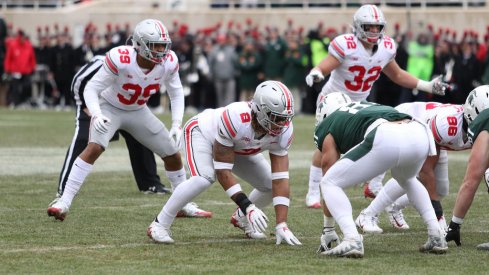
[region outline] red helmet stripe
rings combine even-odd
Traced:
[[[374,5],[369,6],[371,7],[374,14],[374,17],[376,21],[379,21],[379,14],[377,10],[377,7]]]
[[[164,26],[160,21],[156,20],[155,20],[157,25],[159,28],[161,32],[161,34],[163,39],[166,39],[166,34],[167,32],[165,27]]]
[[[286,88],[284,84],[283,86],[283,83],[276,81],[276,82],[281,89],[285,96],[286,102],[286,108],[289,112],[292,111],[292,100],[290,92],[287,87]]]

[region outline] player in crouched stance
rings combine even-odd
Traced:
[[[321,255],[359,258],[364,256],[363,237],[358,233],[352,214],[352,207],[343,189],[350,187],[370,179],[390,169],[393,176],[407,193],[410,199],[428,226],[428,240],[419,250],[437,253],[445,253],[448,248],[442,231],[439,226],[426,189],[416,178],[416,176],[428,155],[436,155],[436,147],[431,133],[425,124],[412,119],[409,115],[400,113],[393,108],[372,103],[364,102],[357,102],[340,105],[326,104],[323,112],[325,117],[316,127],[314,139],[317,147],[321,152],[321,163],[324,174],[320,184],[321,192],[328,210],[335,219],[344,235],[343,241],[337,246],[331,249],[323,248]],[[345,95],[338,93],[330,93],[324,100],[329,101],[328,97]]]
[[[139,142],[162,158],[168,178],[173,188],[185,180],[186,176],[178,149],[178,143],[182,134],[181,125],[184,108],[184,95],[178,72],[178,60],[174,52],[170,50],[171,40],[165,27],[160,21],[153,19],[147,19],[137,24],[132,37],[133,45],[116,47],[110,50],[106,55],[103,66],[86,85],[85,92],[85,102],[91,117],[89,140],[88,145],[74,162],[72,169],[69,175],[63,194],[59,200],[48,208],[48,215],[62,221],[68,212],[74,198],[79,191],[85,179],[91,171],[94,163],[105,150],[111,138],[117,130],[122,129],[129,133]],[[146,103],[150,96],[159,92],[162,85],[166,86],[171,101],[172,126],[169,132],[165,126],[156,116],[152,114]],[[200,209],[192,202],[180,208],[185,216],[208,216],[208,213]]]
[[[418,178],[425,186],[430,196],[431,202],[438,220],[441,228],[446,231],[447,227],[443,213],[441,199],[448,195],[449,187],[448,164],[448,159],[447,150],[459,151],[471,148],[471,144],[467,141],[467,125],[470,123],[464,117],[464,106],[460,105],[446,104],[442,104],[434,102],[413,102],[401,104],[395,108],[400,112],[405,113],[419,120],[427,123],[434,136],[438,154],[427,158],[419,173]],[[410,204],[409,200],[404,191],[397,183],[395,179],[390,179],[384,188],[381,187],[375,198],[367,208],[362,211],[356,220],[356,225],[366,233],[382,233],[383,231],[377,224],[377,216],[384,208],[389,215],[389,219],[393,227],[403,230],[410,229],[403,217],[401,210]],[[471,109],[469,105],[466,109],[468,111]]]
[[[159,243],[173,243],[174,241],[170,236],[170,228],[178,210],[183,205],[207,189],[217,179],[227,194],[238,206],[231,218],[231,223],[244,231],[247,237],[258,239],[265,238],[268,219],[260,209],[272,203],[276,213],[276,243],[279,244],[284,241],[291,245],[302,245],[287,226],[288,207],[290,203],[289,196],[288,150],[293,138],[293,129],[292,120],[294,113],[293,97],[287,87],[278,81],[266,81],[258,85],[251,102],[237,102],[218,109],[208,109],[189,120],[184,127],[184,143],[186,158],[191,177],[175,190],[147,231],[149,237]],[[234,174],[251,184],[254,188],[248,197],[242,190]],[[269,150],[270,164],[260,152]]]

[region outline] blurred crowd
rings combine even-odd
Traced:
[[[204,109],[224,106],[236,100],[249,100],[258,83],[265,80],[279,80],[285,83],[293,93],[298,113],[314,113],[316,100],[322,85],[306,87],[304,79],[309,70],[320,62],[328,53],[329,42],[339,34],[351,32],[347,25],[338,30],[321,22],[307,30],[301,26],[296,26],[292,20],[288,20],[286,29],[280,31],[275,26],[260,26],[248,18],[245,22],[234,22],[218,23],[190,33],[188,25],[175,21],[166,23],[172,39],[172,50],[176,52],[180,63],[180,75],[186,96],[186,107],[188,112],[197,112]],[[68,27],[52,26],[37,27],[37,34],[29,35],[19,29],[14,31],[14,27],[0,20],[0,105],[12,108],[40,108],[71,109],[74,105],[70,93],[71,80],[80,67],[96,55],[103,54],[110,48],[128,43],[132,29],[129,24],[107,24],[104,31],[90,23],[85,26],[82,43],[78,46],[73,45],[73,36]],[[369,100],[391,106],[410,101],[433,101],[462,104],[470,91],[476,86],[489,83],[489,61],[487,51],[489,44],[489,27],[484,35],[468,29],[462,35],[449,28],[435,28],[430,24],[417,26],[413,31],[402,31],[399,24],[387,27],[387,32],[398,44],[396,60],[401,67],[420,79],[427,80],[441,74],[452,88],[445,96],[441,97],[402,88],[396,85],[383,75],[375,85]],[[165,96],[157,95],[147,103],[158,113],[165,109]]]

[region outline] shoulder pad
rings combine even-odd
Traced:
[[[174,51],[170,50],[166,56],[164,65],[170,72],[170,74],[173,74],[179,71],[179,65],[178,58]]]
[[[132,46],[120,46],[111,49],[106,55],[105,58],[104,65],[106,69],[116,75],[119,75],[119,70],[135,61],[130,59],[134,56],[133,54],[135,50]]]

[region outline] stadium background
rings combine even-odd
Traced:
[[[168,197],[148,197],[138,193],[132,177],[127,152],[122,142],[113,143],[97,164],[76,201],[71,213],[64,223],[54,222],[45,215],[46,207],[55,194],[59,170],[68,144],[73,134],[75,112],[62,112],[0,108],[0,258],[0,274],[62,274],[69,273],[92,274],[210,274],[278,274],[312,274],[320,272],[374,274],[461,274],[487,274],[487,251],[477,251],[475,245],[488,241],[489,216],[486,186],[481,185],[462,229],[463,246],[458,248],[451,244],[448,254],[442,257],[418,253],[416,248],[426,240],[426,229],[419,216],[411,207],[404,213],[411,227],[408,232],[400,232],[390,227],[384,214],[379,225],[386,230],[381,236],[365,236],[365,259],[360,261],[341,259],[325,259],[315,255],[322,227],[321,212],[304,208],[304,198],[307,191],[308,166],[313,146],[311,135],[314,121],[314,116],[298,116],[294,122],[296,136],[291,151],[291,206],[289,224],[304,245],[300,247],[276,246],[272,237],[265,241],[248,240],[228,222],[234,206],[219,185],[215,185],[195,201],[203,207],[214,212],[215,216],[209,220],[179,219],[172,228],[177,245],[171,246],[154,245],[146,236],[146,228]],[[37,28],[58,24],[62,28],[67,25],[73,35],[74,44],[80,43],[86,24],[93,23],[103,33],[108,23],[121,24],[129,23],[131,27],[145,17],[157,17],[170,27],[174,21],[187,24],[191,32],[221,23],[225,25],[231,20],[243,24],[250,18],[263,29],[267,26],[277,25],[282,32],[292,18],[296,27],[315,28],[322,21],[326,27],[342,28],[349,25],[353,14],[361,1],[294,1],[302,3],[322,2],[334,7],[261,7],[246,9],[218,6],[211,8],[210,1],[193,0],[179,1],[187,5],[171,8],[170,1],[94,1],[12,1],[0,0],[1,15],[14,29],[23,28],[35,45]],[[429,1],[433,6],[406,8],[403,0],[399,7],[380,5],[388,21],[387,33],[392,34],[398,22],[402,32],[408,31],[408,25],[415,32],[433,24],[435,31],[448,29],[457,31],[459,40],[467,29],[478,32],[480,44],[486,31],[488,8],[483,0],[469,6],[469,1]],[[456,194],[465,172],[468,152],[450,153],[450,193],[443,202],[446,218],[450,218]],[[361,188],[351,188],[348,192],[356,216],[370,202],[363,197]],[[167,113],[159,116],[167,124],[171,121]],[[269,217],[273,217],[273,208],[264,209]],[[159,175],[163,173],[162,162],[158,160]],[[44,3],[50,7],[35,7]],[[397,1],[372,1],[384,3]],[[243,184],[246,192],[250,187]]]

